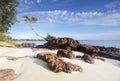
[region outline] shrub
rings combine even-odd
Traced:
[[[0,33],[0,41],[12,41],[12,38],[9,36],[3,33]]]

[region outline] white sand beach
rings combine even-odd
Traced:
[[[64,60],[80,66],[83,68],[83,72],[78,72],[66,73],[62,72],[58,73],[53,73],[55,72],[51,71],[47,65],[47,63],[39,59],[35,58],[36,54],[39,53],[45,53],[49,52],[51,53],[55,53],[58,51],[56,50],[52,50],[42,49],[33,52],[32,49],[28,48],[14,48],[0,47],[0,69],[14,69],[16,76],[12,81],[120,81],[120,61],[113,60],[107,59],[105,60],[107,61],[102,61],[98,59],[95,59],[95,63],[93,64],[86,63],[80,59],[76,58],[75,59],[61,58]],[[21,58],[17,60],[9,60],[5,57],[3,56],[8,56],[21,57],[26,56],[23,58]],[[83,55],[83,53],[73,51],[75,52],[72,52],[76,55]]]

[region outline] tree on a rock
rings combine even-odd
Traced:
[[[7,32],[10,28],[16,21],[16,12],[17,14],[16,8],[18,5],[18,4],[17,0],[0,0],[0,32],[3,33]]]
[[[56,38],[56,37],[51,35],[48,33],[46,37],[46,40],[51,40]]]
[[[33,32],[38,36],[42,38],[47,41],[51,40],[52,39],[56,37],[50,35],[49,33],[46,38],[37,33],[32,26],[30,26]],[[23,15],[24,21],[31,23],[35,23],[39,20],[35,17],[32,17],[24,16]]]

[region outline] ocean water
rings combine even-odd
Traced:
[[[78,41],[82,44],[87,44],[95,46],[99,46],[112,47],[120,48],[120,40],[88,40],[90,41],[87,40],[85,41]]]
[[[99,46],[112,47],[120,48],[120,40],[80,40],[78,41],[82,44],[86,44],[95,46]],[[16,42],[17,44],[26,43],[35,43],[37,45],[44,45],[42,44],[46,43],[46,41],[20,41]]]

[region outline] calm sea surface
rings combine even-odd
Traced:
[[[108,41],[109,40],[80,40],[79,42],[82,44],[87,44],[96,46],[100,46],[111,47],[115,47],[120,48],[120,40],[115,40],[117,41],[112,40]],[[20,41],[16,42],[17,44],[26,43],[36,43],[36,45],[44,45],[42,44],[46,43],[46,41]]]
[[[120,40],[114,40],[116,41],[112,40],[108,41],[109,40],[92,40],[90,41],[78,41],[82,44],[87,44],[96,46],[100,46],[111,47],[115,47],[120,48]]]

